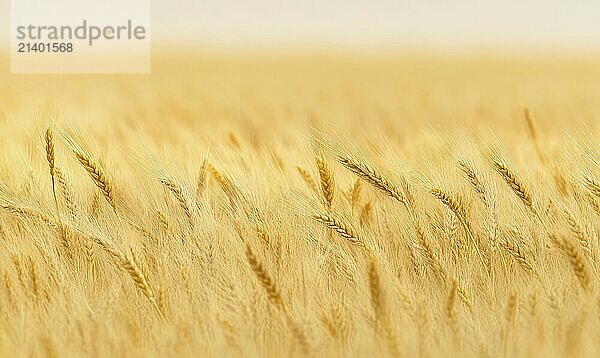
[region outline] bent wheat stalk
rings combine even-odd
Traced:
[[[524,271],[535,274],[532,267],[522,251],[518,245],[507,239],[499,242],[500,247],[507,251],[524,270]]]
[[[300,347],[305,354],[309,353],[311,349],[307,339],[299,325],[297,323],[292,317],[286,305],[285,305],[280,292],[275,282],[254,252],[252,250],[251,246],[247,243],[245,252],[247,260],[255,276],[267,294],[269,301],[282,311],[286,319],[287,324],[290,331]]]
[[[12,214],[40,221],[56,231],[59,232],[63,229],[60,223],[56,223],[51,219],[42,213],[32,209],[21,207],[16,206],[8,203],[0,203],[0,208],[1,208]]]
[[[171,180],[167,178],[160,178],[159,180],[161,184],[163,184],[173,195],[179,204],[187,219],[191,227],[194,227],[194,223],[192,213],[189,205],[187,201],[184,196],[182,188]]]
[[[479,177],[473,168],[471,168],[465,161],[460,161],[459,164],[463,172],[480,199],[483,203],[487,212],[488,216],[487,230],[492,250],[495,250],[496,246],[497,230],[498,225],[494,199],[484,183]]]
[[[92,179],[95,185],[100,189],[104,196],[106,200],[116,213],[116,204],[113,190],[112,186],[102,168],[88,155],[82,152],[76,151],[75,150],[75,154],[80,163],[84,168]]]
[[[460,160],[459,164],[461,169],[469,181],[483,203],[486,204],[486,189],[476,173],[466,162]]]
[[[520,179],[503,163],[499,161],[494,161],[494,166],[496,170],[501,176],[510,188],[519,198],[528,209],[535,211],[533,207],[532,199],[530,193],[525,187]]]
[[[135,285],[151,303],[161,317],[164,317],[163,313],[158,304],[157,297],[154,291],[144,273],[139,267],[136,262],[135,256],[131,252],[131,257],[122,253],[107,242],[97,237],[83,235],[100,246],[112,258],[114,262],[128,274],[133,281]]]
[[[435,197],[452,211],[459,221],[463,227],[473,246],[474,247],[481,262],[488,272],[489,274],[489,268],[484,259],[483,255],[479,246],[475,239],[466,217],[464,206],[447,193],[439,189],[435,188],[431,190],[432,195]]]
[[[340,163],[350,171],[387,195],[402,203],[404,202],[403,196],[397,186],[393,184],[390,180],[386,178],[374,168],[365,163],[361,163],[349,157],[341,156],[336,157]]]
[[[316,214],[312,216],[314,219],[323,224],[328,228],[338,233],[342,237],[348,240],[349,242],[363,246],[364,244],[352,228],[342,223],[338,220],[330,215],[326,214]]]
[[[275,306],[279,308],[283,311],[287,311],[278,288],[274,281],[269,274],[253,251],[249,244],[246,244],[246,250],[245,252],[247,260],[255,276],[259,282],[266,292],[269,299]]]

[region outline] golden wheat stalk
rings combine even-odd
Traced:
[[[159,180],[161,184],[163,184],[173,195],[177,201],[180,207],[184,213],[191,227],[194,227],[194,222],[191,209],[184,195],[181,187],[177,184],[171,180],[167,178],[160,178]]]
[[[239,336],[234,326],[231,321],[225,318],[222,314],[217,314],[217,321],[221,327],[223,332],[224,337],[227,343],[232,347],[236,349],[238,353],[242,353],[243,350],[239,341]]]
[[[76,205],[72,195],[71,190],[62,171],[57,167],[55,169],[55,173],[57,185],[61,194],[65,201],[67,210],[72,218],[75,218],[76,214]]]
[[[149,299],[157,311],[162,315],[162,311],[160,309],[157,301],[157,297],[148,280],[145,274],[139,267],[135,259],[135,255],[131,251],[131,256],[125,255],[122,259],[122,265],[125,270],[130,276],[140,291]]]
[[[404,198],[403,203],[409,214],[415,231],[417,241],[419,248],[425,256],[427,262],[432,269],[434,273],[439,274],[442,279],[445,279],[447,275],[446,271],[437,259],[432,247],[425,236],[425,232],[421,223],[414,196],[409,183],[405,178],[401,178],[401,183],[404,193]],[[411,250],[410,254],[416,267],[420,269],[420,265],[417,262],[411,247],[413,241],[411,237],[409,242]]]
[[[515,173],[510,170],[505,164],[499,161],[494,161],[494,166],[496,170],[501,176],[510,188],[519,198],[527,208],[533,210],[533,205],[531,196],[529,192],[525,187],[521,180],[517,177]]]
[[[583,230],[573,215],[569,210],[565,210],[565,213],[569,227],[574,235],[576,236],[586,255],[588,259],[593,260],[594,256],[591,244]]]
[[[287,324],[290,331],[297,344],[300,348],[301,351],[304,356],[311,356],[311,347],[307,338],[300,326],[291,316],[288,312],[285,315]]]
[[[277,307],[285,311],[286,309],[282,297],[276,284],[253,251],[250,245],[246,243],[246,250],[245,252],[247,260],[255,276],[267,294],[270,301]]]
[[[554,162],[551,166],[547,156],[542,149],[534,122],[530,112],[528,108],[524,108],[523,112],[524,116],[523,117],[526,123],[527,128],[529,136],[533,144],[538,158],[540,162],[551,174],[554,180],[555,184],[557,188],[561,194],[566,195],[568,182],[558,168]]]
[[[339,220],[328,214],[316,214],[312,217],[319,222],[325,225],[327,228],[336,232],[342,237],[354,244],[364,246],[364,244],[353,229],[339,221]]]
[[[297,170],[300,176],[310,189],[316,194],[320,193],[319,192],[318,188],[315,182],[309,172],[305,169],[299,166],[296,166],[296,170]]]
[[[469,182],[486,208],[488,217],[487,228],[491,248],[494,250],[496,246],[497,230],[498,225],[497,220],[497,215],[495,207],[495,203],[491,194],[487,189],[484,183],[474,169],[469,166],[466,162],[460,160],[459,164],[461,169],[467,178]]]
[[[51,177],[52,190],[55,204],[57,212],[57,215],[60,215],[59,210],[58,202],[56,194],[55,183],[55,150],[54,146],[53,133],[51,128],[47,128],[45,135],[45,142],[46,158],[49,166],[49,170]]]
[[[206,179],[208,167],[208,162],[205,158],[202,163],[199,170],[198,174],[197,181],[196,200],[200,200],[202,196],[206,186]]]
[[[106,200],[116,213],[116,204],[113,190],[112,186],[107,177],[104,171],[100,165],[96,164],[94,160],[88,155],[84,153],[79,151],[75,151],[75,155],[81,164],[92,179],[95,185],[100,189]]]
[[[575,275],[584,291],[591,292],[591,278],[590,273],[586,264],[578,249],[570,240],[565,237],[562,241],[562,248],[566,255]]]
[[[584,183],[585,185],[592,194],[599,198],[600,198],[600,183],[596,182],[591,176],[588,176],[584,177]]]
[[[350,328],[343,307],[338,303],[334,303],[330,311],[330,315],[324,314],[322,315],[321,320],[331,335],[340,341],[343,345],[349,336],[350,332]]]
[[[537,132],[530,112],[528,108],[523,108],[523,117],[525,121],[527,128],[529,136],[534,145],[538,158],[542,164],[542,165],[547,166],[547,160],[541,147],[538,138]]]
[[[489,273],[489,268],[486,263],[478,243],[476,241],[469,224],[466,218],[466,212],[462,203],[456,200],[451,196],[447,193],[439,189],[435,188],[431,190],[431,194],[435,197],[452,211],[459,221],[463,227],[473,246],[476,251],[479,258],[482,264]]]
[[[589,202],[593,209],[596,214],[600,215],[600,204],[592,195],[588,195],[590,196],[587,196]]]
[[[507,239],[499,242],[500,247],[507,251],[515,260],[525,271],[530,273],[534,273],[533,268],[518,245]]]
[[[509,324],[513,322],[516,316],[518,307],[518,302],[517,295],[515,292],[511,292],[509,295],[507,304],[506,309],[506,319]]]
[[[280,292],[275,282],[254,252],[253,252],[251,247],[247,242],[245,254],[248,262],[255,276],[265,291],[268,297],[270,302],[283,312],[285,318],[288,326],[294,338],[298,343],[300,347],[305,354],[309,354],[311,349],[307,339],[299,325],[294,321],[283,300]]]
[[[49,166],[50,174],[53,178],[54,176],[55,157],[54,148],[53,133],[50,127],[46,131],[45,136],[46,152],[46,156]]]
[[[208,170],[216,181],[222,190],[228,197],[232,206],[235,207],[240,199],[240,194],[236,187],[229,178],[224,175],[212,164],[208,163]]]
[[[425,236],[423,228],[419,219],[415,217],[414,221],[414,225],[416,234],[417,241],[420,249],[423,253],[428,263],[433,270],[434,273],[441,275],[442,279],[445,279],[447,272],[438,260],[433,248]]]
[[[359,218],[359,222],[360,226],[363,226],[368,225],[371,219],[373,208],[373,201],[369,199],[362,207],[360,211]]]
[[[348,193],[351,209],[353,213],[354,213],[359,204],[360,198],[361,189],[362,187],[360,178],[357,178],[354,183],[350,186]]]
[[[386,178],[374,168],[365,163],[359,162],[349,157],[343,156],[338,156],[337,158],[340,163],[350,171],[374,187],[402,203],[404,202],[403,196],[397,186],[393,184],[390,180]]]
[[[466,223],[466,212],[464,206],[460,201],[456,200],[449,194],[437,188],[431,189],[431,194],[435,197],[452,211],[456,216],[461,223]]]
[[[478,195],[478,196],[483,202],[483,203],[487,205],[486,196],[486,191],[485,187],[474,170],[464,161],[460,161],[459,164],[461,169]]]
[[[133,281],[135,285],[150,302],[159,314],[163,318],[163,313],[158,305],[157,298],[146,276],[136,263],[135,256],[131,251],[131,257],[122,253],[107,242],[97,237],[85,235],[84,236],[97,244],[111,257],[118,267],[124,269]]]
[[[60,223],[56,223],[51,219],[47,216],[36,210],[23,207],[16,206],[8,203],[0,203],[0,207],[10,213],[15,215],[24,217],[39,221],[47,225],[51,228],[58,232],[63,229]]]
[[[331,211],[333,203],[335,187],[334,182],[332,171],[324,157],[323,154],[318,154],[316,157],[316,162],[319,174],[321,191],[324,199],[325,206],[328,211]]]
[[[392,321],[387,308],[385,295],[377,266],[375,260],[376,259],[369,254],[368,269],[369,290],[371,295],[371,302],[373,310],[375,314],[376,321],[380,322],[385,334],[386,341],[388,345],[389,352],[392,357],[399,357],[399,351],[396,336],[392,323]]]
[[[458,281],[454,280],[455,283],[456,281],[456,288],[457,294],[462,303],[465,305],[471,314],[473,313],[473,303],[466,290],[465,289]]]
[[[458,325],[457,318],[455,310],[455,305],[457,294],[457,284],[455,280],[452,280],[451,283],[449,292],[448,297],[446,303],[446,314],[449,321],[453,330],[455,331],[458,329]]]

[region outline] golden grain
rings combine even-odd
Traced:
[[[592,114],[600,112],[599,79],[589,75],[600,62],[566,62],[550,66],[546,61],[446,58],[339,60],[315,58],[271,61],[203,56],[194,62],[153,58],[153,73],[147,76],[59,77],[1,76],[0,105],[0,318],[0,356],[355,357],[363,356],[494,357],[596,356],[600,323],[597,292],[599,236],[598,129]],[[50,97],[60,99],[61,115],[34,121],[24,120]],[[63,145],[75,154],[63,158]]]

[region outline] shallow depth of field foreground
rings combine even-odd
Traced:
[[[0,355],[5,356],[315,356],[491,356],[598,356],[600,349],[600,183],[600,63],[589,60],[419,56],[383,57],[226,57],[214,55],[177,61],[156,57],[151,76],[0,76]]]

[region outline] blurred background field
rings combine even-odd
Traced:
[[[31,119],[39,108],[51,104],[59,105],[65,121],[88,123],[90,118],[83,109],[91,109],[114,126],[113,130],[135,126],[156,128],[182,124],[176,127],[192,133],[210,128],[244,125],[257,126],[268,133],[292,126],[305,127],[313,121],[342,130],[354,129],[369,130],[385,126],[399,136],[413,136],[412,128],[443,123],[449,127],[513,129],[523,107],[530,107],[539,117],[544,128],[561,131],[565,126],[593,125],[597,121],[600,91],[600,67],[593,57],[557,55],[534,56],[425,53],[408,54],[339,54],[274,52],[257,54],[206,52],[195,51],[189,54],[162,56],[159,52],[153,56],[152,75],[16,75],[2,74],[1,118],[8,122],[12,118]],[[309,115],[318,107],[320,114],[314,118]],[[102,101],[109,101],[112,105],[107,107]],[[132,105],[143,100],[145,105]]]

